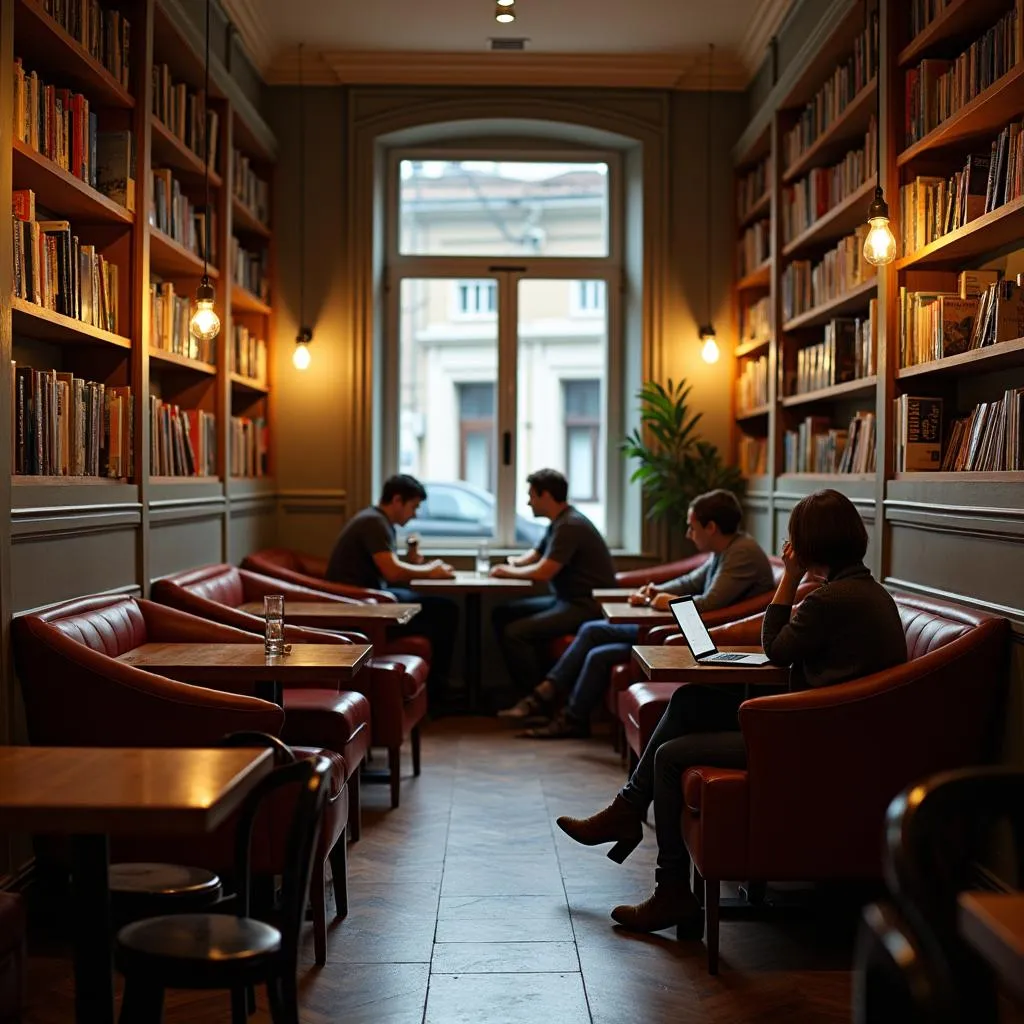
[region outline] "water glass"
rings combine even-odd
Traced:
[[[476,558],[476,575],[481,578],[489,575],[490,569],[490,564],[489,549],[487,544],[483,543],[478,548]]]
[[[265,595],[264,600],[265,632],[265,654],[270,655],[281,655],[285,653],[284,621],[284,595]]]

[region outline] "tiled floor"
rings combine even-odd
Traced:
[[[619,762],[605,741],[543,743],[517,740],[490,720],[450,718],[431,725],[424,741],[422,777],[404,779],[401,809],[387,810],[387,786],[365,787],[363,839],[350,850],[350,915],[330,930],[326,968],[313,967],[311,943],[305,949],[301,987],[303,1024],[518,1024],[752,1022],[796,1024],[849,1021],[850,953],[854,912],[848,909],[780,918],[723,921],[721,975],[707,976],[702,943],[678,944],[670,935],[631,936],[614,929],[607,913],[615,903],[643,898],[652,884],[655,848],[652,833],[622,867],[568,840],[552,823],[561,813],[590,813],[609,800],[622,780]],[[71,990],[66,961],[36,956],[31,961],[32,1004],[27,1020],[35,1024],[69,1021]],[[205,1024],[229,1019],[225,997],[184,992],[171,997],[165,1021]],[[269,1021],[262,1002],[257,1022]]]

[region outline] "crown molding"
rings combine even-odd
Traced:
[[[771,39],[778,31],[794,0],[760,0],[740,44],[738,56],[750,78],[758,71],[765,57],[765,51]]]
[[[263,75],[270,63],[274,53],[274,44],[267,30],[263,16],[257,8],[258,0],[219,0],[224,11],[236,30],[246,52],[256,69]]]
[[[520,52],[446,53],[436,52],[327,50],[312,52],[304,51],[303,77],[306,84],[321,85],[517,86],[642,88],[702,91],[708,88],[708,52],[669,54],[564,54]],[[749,80],[749,72],[737,55],[719,51],[714,58],[714,89],[721,91],[743,91]],[[298,84],[298,55],[293,51],[279,51],[262,73],[268,85]]]

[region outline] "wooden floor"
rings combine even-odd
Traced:
[[[303,1024],[583,1024],[752,1022],[809,1023],[849,1021],[850,960],[856,911],[849,906],[755,919],[723,919],[721,975],[707,976],[702,943],[678,943],[669,935],[633,937],[614,928],[607,913],[616,903],[643,899],[652,885],[655,846],[652,832],[622,867],[566,838],[553,824],[559,813],[590,814],[610,799],[623,776],[606,740],[546,743],[518,740],[491,720],[450,718],[430,725],[424,740],[422,777],[404,779],[401,809],[387,810],[387,786],[365,786],[363,839],[350,850],[350,916],[330,930],[326,968],[313,967],[311,938],[304,953],[301,982]],[[68,960],[34,950],[29,962],[30,1024],[71,1022],[72,992]],[[207,1024],[229,1020],[227,998],[219,994],[171,993],[165,1021]],[[255,1022],[269,1022],[262,996]]]

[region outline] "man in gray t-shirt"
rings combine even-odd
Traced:
[[[539,545],[522,556],[510,556],[507,564],[494,566],[492,576],[549,582],[555,594],[520,599],[497,607],[493,615],[493,623],[513,684],[522,691],[534,687],[543,677],[547,644],[554,638],[577,631],[584,623],[602,617],[600,605],[593,598],[593,588],[614,586],[615,581],[612,557],[603,538],[588,518],[567,502],[568,484],[564,474],[546,468],[528,476],[530,506],[535,515],[550,518],[551,524]]]

